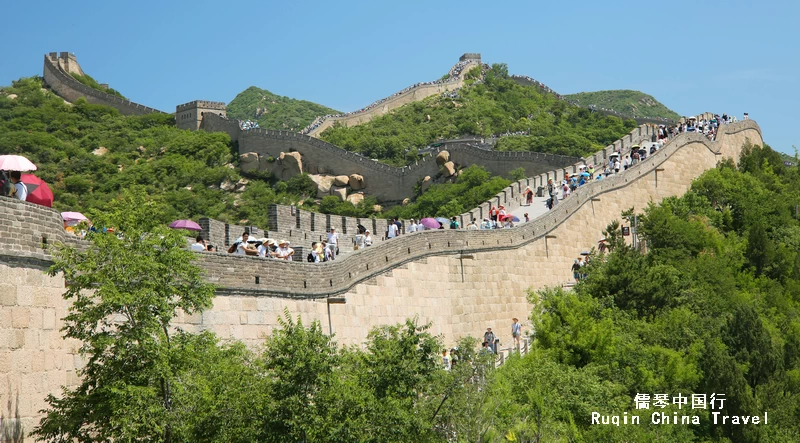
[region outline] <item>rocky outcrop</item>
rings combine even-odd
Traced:
[[[346,201],[347,197],[347,188],[343,187],[338,187],[334,186],[331,190],[331,195],[333,195],[339,197],[342,201]]]
[[[440,152],[439,152],[436,157],[436,161],[437,165],[441,167],[450,161],[450,156],[448,151],[444,150]]]
[[[352,190],[357,191],[362,190],[366,187],[363,176],[356,174],[351,174],[349,177],[349,185]]]
[[[92,152],[95,156],[101,156],[105,155],[108,151],[107,148],[100,146],[102,147],[99,147]]]
[[[345,175],[337,175],[339,176],[335,176],[334,183],[335,186],[345,187],[348,186],[350,180],[349,176]]]
[[[330,195],[331,189],[334,183],[334,177],[315,174],[310,176],[311,178],[317,186],[317,197],[320,198]]]
[[[260,164],[259,155],[254,152],[246,152],[248,153],[241,154],[239,158],[240,168],[243,172],[252,172],[260,170]]]
[[[456,171],[455,164],[451,161],[449,161],[443,164],[443,171],[445,176],[447,177],[451,177],[455,175],[456,175]]]
[[[402,206],[406,206],[411,203],[411,202],[410,198],[406,198],[402,200]]]
[[[364,199],[364,194],[362,193],[354,193],[347,196],[347,201],[353,204],[353,205],[357,205],[361,203]]]
[[[421,191],[424,192],[433,184],[433,180],[430,176],[426,176],[422,181],[420,187],[421,187]]]

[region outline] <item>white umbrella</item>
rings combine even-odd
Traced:
[[[17,155],[0,155],[0,170],[25,172],[26,171],[33,171],[37,170],[37,166],[25,157]]]

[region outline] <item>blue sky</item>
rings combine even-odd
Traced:
[[[792,154],[800,142],[793,120],[800,101],[800,45],[800,28],[794,23],[800,15],[800,1],[744,1],[676,3],[630,1],[486,2],[387,2],[229,1],[158,2],[141,0],[136,2],[64,1],[10,2],[3,6],[3,25],[0,29],[0,86],[24,76],[41,75],[43,54],[53,51],[71,51],[87,73],[137,102],[173,113],[177,104],[198,99],[228,102],[251,84],[288,97],[310,100],[344,111],[352,111],[416,82],[438,79],[466,52],[480,52],[487,63],[508,63],[510,73],[529,75],[563,94],[608,89],[634,89],[644,91],[683,115],[710,111],[738,115],[747,112],[761,125],[765,141],[777,150]]]

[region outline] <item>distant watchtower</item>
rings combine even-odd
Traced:
[[[176,124],[179,129],[198,130],[202,121],[204,113],[211,113],[216,114],[222,117],[226,117],[226,105],[222,102],[214,102],[198,100],[176,106]]]
[[[478,61],[479,63],[481,60],[481,54],[479,53],[464,53],[459,59],[459,61],[474,60]]]

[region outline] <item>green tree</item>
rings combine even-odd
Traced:
[[[65,299],[72,302],[64,321],[64,337],[81,341],[79,351],[87,364],[78,371],[82,382],[75,388],[65,388],[61,397],[49,396],[46,415],[33,433],[39,438],[50,441],[63,442],[76,440],[85,442],[146,440],[173,442],[173,428],[177,427],[172,386],[185,368],[180,365],[182,348],[173,345],[177,333],[170,325],[179,310],[191,314],[210,306],[214,288],[203,281],[201,270],[192,263],[195,255],[183,248],[185,240],[178,232],[164,227],[153,215],[160,209],[139,189],[124,192],[123,197],[109,203],[106,212],[95,216],[97,226],[116,227],[117,233],[91,235],[91,247],[81,250],[62,245],[55,252],[50,275],[63,274],[66,282]]]

